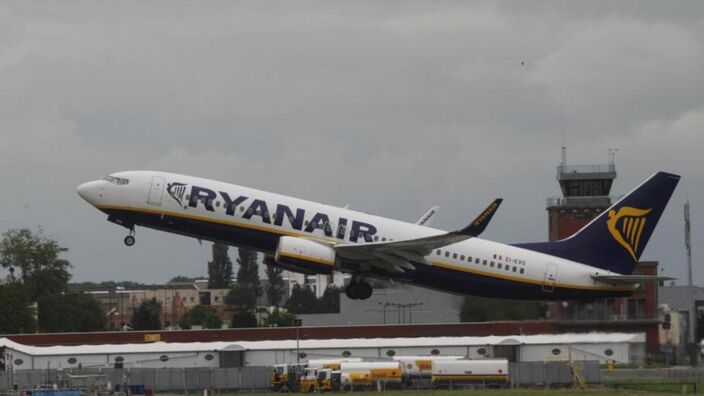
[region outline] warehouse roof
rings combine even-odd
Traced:
[[[601,343],[643,343],[646,336],[642,333],[570,333],[562,334],[462,337],[437,337],[326,339],[300,340],[300,349],[376,348],[464,346],[507,345],[539,345]],[[4,346],[10,349],[33,356],[148,353],[201,352],[237,351],[246,350],[252,351],[263,350],[283,350],[296,348],[296,340],[217,342],[169,343],[162,342],[130,344],[79,345],[75,346],[30,346],[17,343],[5,338],[0,338],[0,347]]]

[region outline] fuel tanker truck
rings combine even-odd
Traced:
[[[404,374],[403,367],[401,363],[397,361],[387,361],[383,362],[342,362],[340,368],[342,385],[344,389],[349,389],[370,388],[375,385],[385,387],[390,384],[399,386],[402,382]]]
[[[491,387],[498,387],[507,385],[509,382],[509,367],[508,360],[504,359],[488,359],[464,360],[440,360],[432,362],[431,376],[431,380],[433,388],[451,388],[458,385],[483,385]]]

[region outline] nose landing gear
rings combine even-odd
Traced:
[[[371,297],[373,290],[372,286],[368,283],[362,280],[357,280],[353,278],[346,288],[346,294],[348,298],[355,300],[365,300]]]
[[[130,229],[129,235],[124,238],[124,242],[126,246],[132,246],[134,245],[136,241],[134,236],[135,232],[133,227],[132,229]]]

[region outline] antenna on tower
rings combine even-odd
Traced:
[[[617,148],[608,148],[608,156],[609,164],[611,165],[615,165],[615,157],[616,153],[620,150]]]
[[[561,149],[561,161],[560,165],[564,167],[566,164],[566,149],[568,149],[564,146],[562,146]]]
[[[693,285],[692,259],[691,244],[691,239],[690,216],[690,205],[688,200],[684,205],[685,239],[685,246],[687,254],[688,266],[688,284],[691,288]]]

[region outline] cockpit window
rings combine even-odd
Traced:
[[[129,179],[125,178],[116,177],[112,176],[107,176],[103,179],[117,185],[126,185],[129,183]]]

